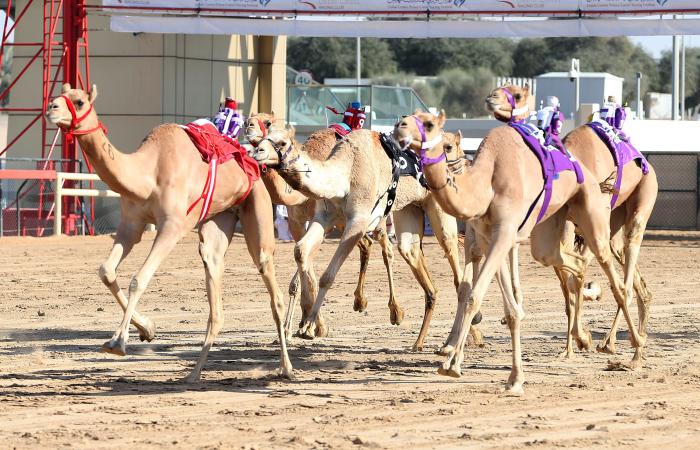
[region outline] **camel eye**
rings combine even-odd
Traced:
[[[448,153],[452,151],[452,145],[448,145],[450,144],[444,146],[445,151]]]
[[[430,131],[431,130],[432,130],[434,126],[432,121],[426,121],[424,125],[426,130]]]
[[[265,121],[264,124],[266,128],[269,128],[271,126],[271,122],[269,121]]]
[[[514,95],[514,99],[517,100],[521,100],[522,96],[521,94],[517,93],[515,94]]]
[[[82,107],[84,104],[83,100],[77,100],[75,103],[78,108],[82,108]]]

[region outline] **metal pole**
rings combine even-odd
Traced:
[[[639,120],[643,119],[643,113],[641,105],[641,86],[642,74],[641,72],[637,72],[636,76],[637,84],[636,89],[637,115],[637,119]]]
[[[684,36],[682,34],[680,37],[680,68],[679,72],[680,84],[680,116],[681,120],[685,120],[685,103],[686,91],[685,87],[686,69],[686,61]]]
[[[673,35],[673,47],[672,70],[672,120],[679,120],[679,83],[680,53],[680,37],[677,35]]]
[[[356,73],[357,95],[357,100],[361,102],[361,90],[360,86],[361,82],[361,38],[357,36],[356,41]]]

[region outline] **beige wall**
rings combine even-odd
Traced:
[[[165,122],[185,123],[196,118],[212,115],[224,97],[230,95],[237,99],[246,115],[253,112],[274,110],[279,116],[284,116],[286,87],[286,37],[278,37],[138,34],[110,32],[108,17],[93,14],[89,16],[90,42],[91,81],[98,86],[99,96],[95,106],[102,121],[108,127],[111,140],[124,152],[135,149],[151,128]],[[41,105],[41,60],[37,60],[11,92],[11,106],[24,107]],[[17,42],[34,40],[41,35],[42,3],[36,1],[18,27],[16,38]],[[40,144],[40,123],[7,152],[9,156],[39,157],[41,153]],[[18,73],[36,49],[16,47],[13,65],[13,73]],[[20,114],[10,116],[8,136],[11,140],[28,122],[30,115]],[[23,0],[16,5],[19,11],[27,2]],[[59,82],[53,95],[61,88]]]

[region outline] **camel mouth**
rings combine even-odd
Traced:
[[[485,105],[487,109],[491,112],[501,111],[501,105],[498,101],[490,97],[485,100]]]

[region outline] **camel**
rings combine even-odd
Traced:
[[[290,232],[296,243],[304,236],[306,223],[311,221],[314,215],[317,201],[291,188],[276,170],[263,170],[262,178],[274,204],[282,204],[287,206]],[[383,223],[371,236],[380,244],[389,282],[389,296],[390,322],[398,326],[403,320],[405,312],[395,299],[395,288],[393,278],[393,248],[387,234],[385,224]],[[274,113],[253,113],[244,121],[244,128],[247,141],[255,148],[267,135],[269,130],[276,121]],[[366,310],[368,303],[364,290],[365,278],[370,256],[370,249],[374,240],[365,234],[358,244],[360,252],[360,269],[353,307],[355,311],[362,312]],[[333,130],[320,130],[309,136],[309,146],[319,158],[325,158],[336,141]],[[299,271],[297,271],[290,282],[289,289],[290,298],[285,325],[287,336],[291,336],[291,324],[300,285]],[[324,319],[320,314],[316,323],[316,336],[322,337],[327,335],[328,329]],[[344,224],[339,221],[334,225],[341,230]],[[312,301],[307,299],[303,304],[308,304]]]
[[[612,239],[611,244],[613,254],[624,268],[625,298],[626,304],[630,304],[634,290],[637,294],[640,334],[646,339],[646,326],[651,295],[647,289],[637,263],[644,232],[658,193],[658,183],[653,167],[648,163],[649,171],[645,176],[641,169],[633,164],[628,164],[624,168],[617,200],[613,206],[610,223],[611,236],[619,235],[624,229],[624,242],[619,246],[619,239]],[[573,130],[564,138],[563,143],[572,155],[589,170],[598,183],[609,182],[618,171],[610,151],[606,145],[589,126],[583,125]],[[554,265],[555,273],[559,279],[564,296],[568,321],[567,344],[562,356],[569,357],[573,356],[572,333],[574,316],[571,312],[570,288],[573,277],[567,280],[568,276],[562,268]],[[498,119],[506,121],[510,119],[512,108],[504,89],[495,89],[487,99]],[[622,311],[619,307],[610,331],[596,349],[601,352],[614,353],[616,330]],[[588,350],[591,346],[590,332],[582,328],[580,324],[575,324],[575,336],[579,348]],[[636,347],[632,363],[637,364],[643,356],[643,347]],[[511,85],[508,89],[511,95],[524,95],[523,88]],[[572,228],[568,226],[568,233],[565,233],[565,244],[571,246],[573,242]],[[586,252],[587,264],[591,261],[591,252]]]
[[[281,320],[284,310],[281,293],[276,281],[273,261],[274,239],[271,200],[263,183],[258,180],[250,185],[248,177],[235,161],[218,166],[218,179],[208,214],[200,220],[200,206],[187,215],[188,206],[200,197],[208,175],[208,167],[183,128],[175,124],[165,124],[154,128],[134,153],[122,153],[110,142],[93,106],[98,93],[95,84],[89,94],[65,84],[62,95],[53,99],[48,107],[47,118],[70,136],[75,137],[98,175],[110,188],[121,195],[121,218],[109,257],[100,267],[99,275],[124,311],[123,319],[112,338],[102,346],[102,351],[122,356],[126,354],[130,321],[138,328],[141,340],[151,341],[156,333],[152,320],[136,312],[137,303],[160,264],[184,235],[199,223],[199,250],[205,269],[207,294],[210,310],[206,335],[200,357],[192,371],[183,381],[193,382],[199,379],[209,351],[223,324],[221,289],[224,257],[238,220],[243,224],[248,250],[262,277],[271,299],[271,307],[280,343],[280,375],[292,377],[292,366],[288,356]],[[157,224],[157,232],[153,245],[143,265],[130,281],[128,301],[117,282],[116,273],[118,266],[140,240],[146,223]]]
[[[257,147],[255,156],[261,164],[278,167],[278,172],[290,186],[313,198],[321,200],[307,232],[294,249],[305,292],[311,293],[302,307],[303,315],[298,334],[303,338],[312,339],[317,335],[310,324],[317,320],[323,300],[344,260],[366,232],[381,228],[383,211],[387,201],[386,191],[392,182],[392,165],[380,143],[378,133],[365,130],[355,130],[334,146],[326,146],[324,155],[316,142],[307,142],[302,148],[293,138],[293,127],[279,128],[273,127]],[[459,285],[461,278],[458,256],[458,238],[456,221],[448,218],[415,179],[401,176],[393,208],[400,253],[407,262],[425,293],[425,311],[420,333],[413,346],[414,350],[422,350],[435,306],[437,292],[428,272],[421,246],[423,231],[423,210],[427,213],[440,243],[445,251],[453,271],[455,287]],[[317,288],[311,260],[325,235],[338,221],[345,225],[341,241]],[[474,328],[471,337],[480,343],[480,333]],[[320,132],[335,140],[332,130]]]
[[[460,284],[458,308],[451,336],[458,336],[447,352],[447,358],[438,370],[439,374],[460,377],[467,326],[479,310],[490,281],[496,275],[503,298],[506,320],[510,330],[513,350],[511,372],[505,387],[507,393],[518,395],[523,393],[524,376],[521,358],[520,325],[524,315],[522,294],[514,295],[513,280],[519,280],[518,265],[513,263],[513,271],[509,269],[507,256],[516,243],[530,236],[533,258],[545,265],[559,265],[569,272],[578,275],[584,260],[581,256],[561,246],[559,238],[567,219],[575,222],[610,281],[615,298],[625,313],[634,347],[643,346],[643,337],[639,335],[630,318],[618,274],[614,270],[609,243],[609,199],[585,167],[580,167],[583,177],[581,184],[574,170],[564,170],[556,180],[546,210],[542,210],[544,188],[540,162],[513,128],[505,126],[492,129],[481,143],[472,166],[466,168],[459,174],[450,173],[444,155],[443,144],[439,137],[445,121],[444,114],[437,117],[432,114],[416,111],[414,115],[401,118],[395,125],[393,137],[406,148],[410,148],[420,157],[433,194],[443,210],[461,220],[468,220],[474,229],[479,246],[486,251],[486,257],[472,287],[466,279]],[[514,116],[519,119],[531,110],[532,100],[528,89],[514,95],[517,106]],[[583,280],[577,279],[579,288]]]

